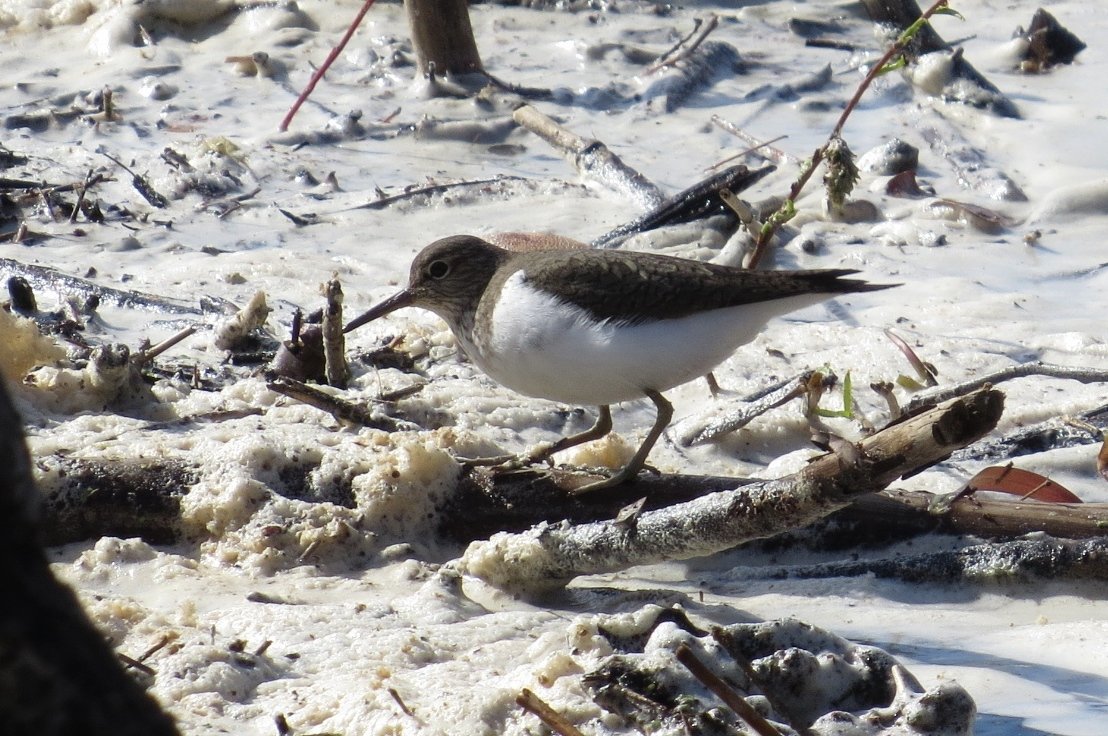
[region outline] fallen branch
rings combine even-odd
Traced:
[[[1073,417],[1056,417],[1031,426],[1019,427],[1000,437],[981,442],[954,453],[950,459],[954,462],[983,462],[996,463],[1015,457],[1051,450],[1102,443],[1104,434],[1108,429],[1108,405],[1102,405]]]
[[[653,83],[643,94],[649,108],[654,100],[660,98],[663,103],[661,112],[671,113],[682,105],[697,92],[708,87],[725,74],[733,73],[741,67],[742,62],[738,51],[731,44],[715,41],[703,44],[673,64],[667,74]]]
[[[997,543],[981,544],[959,549],[888,558],[855,560],[776,568],[750,568],[742,578],[748,580],[815,579],[868,576],[896,579],[911,583],[990,583],[1075,580],[1108,581],[1108,539],[1101,537],[1082,540],[1060,540],[1039,537]]]
[[[860,498],[853,504],[835,515],[835,523],[866,529],[866,535],[903,539],[913,533],[946,533],[971,535],[989,539],[1013,538],[1026,534],[1040,532],[1056,538],[1083,539],[1108,536],[1108,503],[1079,504],[1013,500],[982,493],[939,495],[926,492],[893,489]],[[857,539],[861,543],[869,540]]]
[[[923,408],[957,397],[966,395],[986,386],[991,386],[1012,379],[1030,376],[1042,376],[1072,380],[1084,383],[1095,383],[1108,382],[1108,370],[1103,369],[1032,362],[1009,366],[955,385],[917,395],[905,405],[904,411],[909,414],[916,412]]]
[[[227,307],[233,307],[230,302],[220,298],[206,297],[201,299],[199,308],[174,302],[162,297],[141,292],[117,289],[100,285],[85,279],[69,275],[48,267],[23,263],[11,258],[0,258],[0,274],[9,273],[23,276],[38,289],[78,295],[87,298],[95,295],[102,301],[126,308],[143,309],[173,314],[199,315],[209,313],[223,313]]]
[[[526,128],[560,151],[573,162],[579,172],[636,200],[645,208],[658,206],[665,199],[663,193],[640,173],[628,166],[602,142],[583,138],[563,127],[531,105],[523,105],[515,110],[513,117],[518,124]]]
[[[279,377],[267,382],[267,387],[271,390],[314,407],[331,415],[340,421],[390,432],[400,431],[412,428],[408,424],[364,405],[351,402],[329,394],[324,391],[288,377]]]
[[[578,525],[541,525],[523,534],[496,534],[490,540],[472,543],[456,563],[462,571],[514,594],[535,594],[561,587],[578,575],[616,571],[635,565],[707,555],[753,540],[804,526],[848,504],[855,496],[879,490],[901,476],[913,474],[977,439],[995,427],[1003,409],[1003,395],[994,389],[985,389],[965,398],[952,401],[892,426],[853,445],[847,443],[838,452],[821,455],[796,475],[703,496],[690,502],[640,514],[633,525],[609,521]]]

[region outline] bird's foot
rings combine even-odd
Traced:
[[[513,461],[519,456],[507,454],[503,455],[481,458],[469,458],[459,457],[455,458],[458,463],[467,468],[498,466]]]
[[[613,488],[636,479],[642,470],[660,476],[660,471],[649,465],[643,465],[638,467],[626,466],[617,471],[607,468],[567,468],[575,472],[586,473],[593,475],[607,475],[605,478],[576,487],[567,489],[570,494],[577,495],[605,489]]]
[[[525,469],[540,463],[549,463],[553,445],[549,443],[532,451],[518,454],[507,454],[483,458],[457,458],[458,462],[466,467],[489,467],[495,473],[511,472]]]

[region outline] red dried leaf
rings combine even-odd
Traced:
[[[980,471],[967,484],[968,489],[999,492],[1017,496],[1024,499],[1055,503],[1082,503],[1081,499],[1059,484],[1037,473],[1013,467],[1009,466],[991,466]]]
[[[916,178],[916,172],[912,170],[906,170],[891,177],[886,183],[886,195],[902,198],[920,198],[934,195],[934,190],[928,186],[929,191],[922,189]]]

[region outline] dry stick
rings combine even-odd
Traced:
[[[1008,380],[1030,376],[1042,376],[1072,380],[1084,383],[1108,382],[1108,370],[1083,367],[1076,367],[1036,362],[1010,366],[956,385],[917,395],[904,407],[904,412],[910,414],[930,405],[968,394],[983,387],[993,385]]]
[[[93,183],[94,177],[94,173],[91,168],[87,174],[83,184],[77,187],[78,196],[72,212],[69,219],[69,223],[75,223],[78,215],[84,202],[87,190]]]
[[[516,698],[516,702],[519,706],[535,715],[554,731],[562,736],[583,736],[582,732],[530,690],[525,687]]]
[[[645,209],[656,207],[665,201],[665,196],[652,182],[626,164],[600,141],[586,139],[561,126],[553,120],[530,105],[523,105],[515,110],[513,117],[516,122],[542,138],[572,160],[579,172],[628,195],[640,202]]]
[[[676,658],[702,683],[714,693],[743,720],[747,723],[761,736],[781,736],[781,732],[745,701],[745,699],[701,661],[686,644],[681,643],[675,653]]]
[[[878,76],[886,71],[886,67],[893,58],[904,50],[910,41],[909,35],[903,32],[870,69],[851,97],[835,125],[826,143],[815,150],[809,162],[798,178],[792,185],[785,202],[777,212],[768,219],[752,252],[744,265],[748,268],[755,270],[767,251],[771,238],[780,226],[789,219],[789,213],[794,209],[796,200],[823,160],[830,142],[839,138],[847,120],[859,103],[863,95]],[[948,0],[937,0],[934,4],[921,15],[919,21],[924,22],[941,9],[948,7]]]
[[[441,184],[434,184],[423,187],[408,189],[399,194],[381,197],[381,198],[370,202],[341,210],[339,212],[349,211],[359,209],[383,209],[400,202],[422,196],[430,196],[443,193],[457,188],[474,188],[483,189],[495,184],[503,184],[511,182],[528,182],[528,178],[512,175],[501,175],[496,177]]]
[[[412,718],[416,718],[413,712],[403,700],[398,691],[394,687],[390,687],[386,690],[400,708],[404,714]]]
[[[700,45],[705,39],[718,25],[719,21],[718,17],[713,12],[705,22],[697,17],[693,31],[660,57],[646,70],[645,75],[650,75],[663,68],[672,65],[686,57]]]
[[[364,4],[349,27],[338,45],[334,47],[323,63],[313,74],[308,83],[279,125],[279,132],[286,131],[292,119],[313,91],[316,85],[333,62],[345,47],[368,11],[373,4],[374,0],[365,0]]]
[[[848,505],[857,496],[882,489],[897,478],[919,472],[993,430],[1003,410],[1003,394],[996,389],[984,389],[964,398],[954,400],[887,428],[855,444],[845,443],[835,452],[819,456],[795,475],[710,494],[685,503],[642,513],[632,531],[611,521],[571,525],[541,525],[521,534],[498,534],[486,541],[472,543],[456,563],[461,570],[513,594],[532,595],[555,590],[580,575],[618,571],[636,565],[708,555],[756,539],[803,527]]]
[[[197,330],[196,326],[190,326],[183,329],[174,335],[160,343],[148,349],[138,352],[131,361],[135,364],[140,366],[152,360],[159,355],[195,333]]]
[[[390,417],[377,415],[363,405],[352,403],[331,395],[321,390],[287,377],[280,377],[267,382],[267,387],[271,390],[309,405],[330,414],[338,420],[392,432],[401,430],[401,423]]]
[[[712,123],[723,130],[737,137],[744,142],[748,144],[749,148],[740,154],[753,153],[759,155],[765,160],[770,161],[778,165],[783,165],[794,162],[794,158],[782,150],[770,145],[787,136],[781,136],[764,142],[755,137],[733,123],[726,120],[717,114],[713,114],[711,118]],[[731,159],[725,159],[725,161],[714,165],[713,167],[720,165]]]

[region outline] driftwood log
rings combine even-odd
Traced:
[[[5,588],[0,600],[0,730],[6,733],[50,736],[81,733],[90,736],[158,736],[178,733],[172,721],[125,671],[117,658],[85,614],[73,592],[53,578],[39,537],[39,500],[31,478],[30,465],[20,421],[0,381],[0,576]]]
[[[502,533],[470,545],[457,564],[460,570],[516,595],[533,595],[560,588],[576,576],[616,571],[641,564],[703,556],[809,524],[849,504],[853,497],[878,491],[899,478],[917,473],[994,429],[1003,411],[1003,393],[994,389],[984,389],[966,397],[950,401],[878,432],[858,443],[843,443],[834,451],[813,460],[804,470],[785,478],[751,484],[626,518],[575,525],[567,523],[539,526],[521,534]]]

